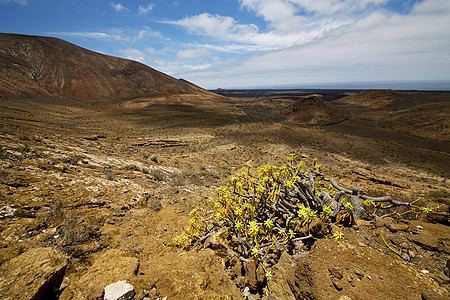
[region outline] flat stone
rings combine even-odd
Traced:
[[[356,225],[360,227],[363,226],[369,227],[373,225],[370,221],[365,220],[357,218],[355,218]]]
[[[133,298],[135,294],[134,289],[135,288],[124,280],[109,285],[105,287],[104,292],[104,300],[129,300]]]
[[[376,217],[374,221],[375,221],[375,227],[377,228],[384,227],[382,226],[387,227],[391,224],[393,223],[391,219],[387,218],[382,218]]]
[[[25,300],[30,299],[36,300],[52,298],[51,292],[55,289],[58,289],[64,277],[65,270],[68,264],[68,257],[59,251],[49,247],[43,248],[33,248],[7,262],[1,267],[0,274],[0,299],[21,299]]]
[[[430,234],[426,233],[420,233],[422,234],[408,236],[408,239],[421,247],[426,250],[430,250],[434,251],[438,250],[439,246],[440,246],[440,242],[438,238]]]
[[[408,231],[409,226],[408,224],[400,223],[389,223],[391,224],[387,224],[387,226],[391,232],[404,231]]]

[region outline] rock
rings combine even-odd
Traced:
[[[229,269],[230,273],[230,275],[233,277],[231,278],[235,278],[239,276],[242,276],[242,265],[240,261],[239,261]]]
[[[307,254],[307,252],[302,252],[292,255],[292,258],[297,261],[298,260],[305,257]]]
[[[64,277],[65,270],[68,264],[68,257],[61,252],[49,247],[44,248],[33,248],[7,262],[2,265],[0,273],[0,299],[31,299],[35,300],[52,298],[54,291],[58,289]]]
[[[409,226],[408,224],[400,223],[402,224],[395,223],[391,223],[387,225],[387,226],[391,232],[404,231],[408,231]]]
[[[450,277],[450,259],[447,259],[447,261],[446,266],[444,270],[444,274],[448,277]]]
[[[443,253],[450,254],[450,240],[441,240],[441,244],[438,250],[439,252]],[[16,214],[17,216],[17,211]]]
[[[243,293],[243,297],[247,298],[249,297],[251,293],[250,294],[250,289],[249,287],[245,287]]]
[[[265,273],[261,265],[262,264],[258,264],[253,261],[251,261],[243,263],[244,268],[246,277],[246,283],[250,288],[251,290],[256,292],[257,291],[261,288],[265,278]]]
[[[296,263],[287,252],[283,252],[277,264],[273,266],[271,270],[272,276],[267,282],[267,286],[263,292],[263,294],[269,295],[268,298],[270,300],[292,300],[296,299],[290,288],[288,283],[286,280],[287,275],[294,271]]]
[[[133,298],[135,294],[134,289],[132,285],[123,280],[109,285],[105,287],[104,292],[104,300],[129,300]]]
[[[359,278],[363,278],[365,276],[364,272],[363,272],[357,268],[356,269],[355,267],[354,272]]]
[[[449,222],[448,213],[446,212],[442,212],[436,211],[431,214],[427,214],[426,217],[427,221],[431,222],[432,223],[437,223],[449,226]]]
[[[96,135],[93,135],[89,136],[84,136],[83,139],[87,140],[94,141],[98,140],[99,137]]]
[[[310,232],[315,238],[322,238],[326,236],[330,231],[327,225],[319,218],[314,218],[316,219],[313,219],[309,226]]]
[[[388,228],[391,224],[393,224],[392,220],[389,218],[381,218],[377,217],[374,219],[375,223],[375,227],[377,228],[382,227],[384,226]]]
[[[314,272],[311,266],[308,262],[304,260],[300,260],[297,264],[295,271],[291,272],[288,276],[288,282],[290,289],[293,293],[295,299],[321,299],[318,295],[318,287],[311,275]]]
[[[0,182],[6,185],[17,188],[24,187],[28,187],[30,178],[25,175],[21,174],[15,174],[3,173],[1,177],[0,178]]]
[[[149,197],[147,200],[147,204],[148,208],[149,208],[155,211],[160,211],[162,208],[161,199],[157,197]]]
[[[426,250],[437,251],[440,245],[440,242],[438,238],[430,234],[423,232],[423,233],[416,235],[412,235],[408,236],[408,239],[421,247]]]
[[[448,277],[443,273],[438,273],[440,274],[437,274],[431,277],[433,278],[438,282],[441,284],[449,284],[450,282],[450,278]]]
[[[341,291],[343,289],[342,285],[339,281],[335,280],[332,281],[334,288],[335,286],[336,290]]]
[[[424,300],[442,300],[449,299],[444,296],[433,291],[426,291],[422,293],[421,299]]]
[[[17,208],[14,207],[14,205],[6,205],[0,209],[0,219],[2,219],[8,217],[13,217],[17,209]]]
[[[217,239],[215,234],[211,234],[206,240],[204,244],[205,249],[206,248],[210,248],[214,251],[217,256],[224,258],[228,257],[228,249],[226,245],[223,241],[222,239]]]
[[[340,280],[341,279],[343,278],[343,269],[336,267],[330,267],[329,270],[330,274],[336,278]]]
[[[294,241],[294,249],[298,251],[298,250],[302,250],[304,248],[304,244],[302,240],[296,240],[298,241]]]
[[[372,226],[372,225],[371,221],[363,220],[364,219],[355,218],[356,225],[360,227],[363,226],[368,226],[366,227]]]

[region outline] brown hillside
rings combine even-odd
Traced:
[[[448,117],[450,114],[450,102],[444,102],[442,103],[431,103],[417,106],[411,109],[403,110],[389,114],[383,121],[390,128],[394,130],[406,133],[406,134],[445,141],[449,141],[450,133],[450,121]]]
[[[120,99],[171,94],[179,94],[208,93],[208,92],[184,80],[178,80],[135,61],[103,55],[77,46],[65,41],[55,38],[0,33],[0,93],[6,93],[16,95],[40,95],[79,99],[106,98],[113,98]]]
[[[280,116],[288,122],[293,124],[310,125],[319,125],[340,122],[348,117],[348,112],[344,109],[342,109],[333,104],[324,101],[321,97],[312,96],[305,99],[301,99],[297,102],[288,106],[280,112]]]
[[[355,95],[351,95],[344,98],[337,100],[338,103],[355,105],[370,108],[380,108],[388,105],[394,102],[396,94],[396,92],[389,90],[367,90]]]

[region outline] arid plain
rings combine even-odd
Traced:
[[[162,77],[163,90],[140,86],[143,77],[139,66],[124,72],[111,72],[127,78],[134,75],[133,88],[124,93],[108,94],[107,89],[96,95],[84,86],[86,93],[64,94],[64,88],[52,90],[36,76],[26,83],[42,87],[16,92],[4,89],[0,95],[0,143],[1,147],[0,208],[0,296],[5,299],[102,299],[105,286],[124,279],[133,285],[138,299],[288,299],[448,299],[450,238],[449,223],[449,132],[450,92],[432,92],[379,90],[228,90],[206,91],[186,82]],[[344,186],[351,188],[355,182],[369,194],[379,196],[388,194],[399,200],[414,201],[422,193],[420,204],[440,208],[434,212],[400,219],[382,218],[370,222],[359,220],[352,226],[333,225],[330,231],[339,230],[344,234],[344,239],[321,238],[305,249],[305,256],[298,260],[285,253],[272,269],[273,277],[266,281],[258,272],[221,253],[222,248],[212,243],[188,251],[175,246],[172,239],[188,225],[189,212],[198,205],[198,198],[207,198],[236,171],[245,166],[256,167],[263,164],[281,165],[291,153],[309,165],[315,157],[324,166],[324,172]],[[10,79],[23,88],[25,83],[17,78],[20,71],[8,69]],[[51,266],[36,263],[44,256]],[[407,261],[394,252],[408,253]],[[0,82],[5,86],[9,79],[3,75]],[[55,269],[53,273],[45,275],[43,269]],[[101,90],[102,81],[94,85]]]

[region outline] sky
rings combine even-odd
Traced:
[[[450,0],[198,0],[150,0],[146,1],[104,0],[0,0],[0,32],[48,36],[57,37],[88,49],[109,55],[136,60],[177,78],[183,78],[207,89],[226,88],[321,87],[342,87],[357,83],[389,88],[396,82],[426,83],[431,81],[442,89],[450,89]]]

